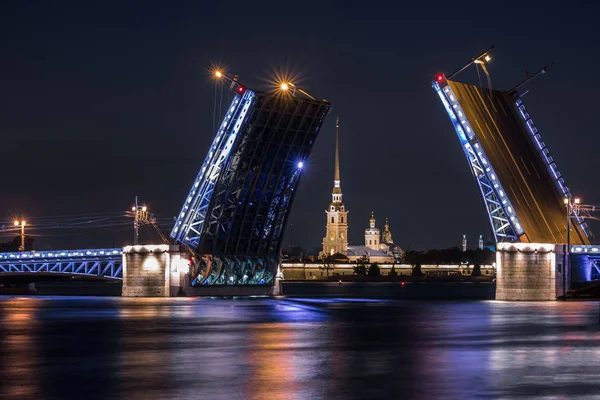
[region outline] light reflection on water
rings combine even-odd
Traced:
[[[512,303],[491,301],[473,302],[425,302],[328,299],[203,299],[197,298],[143,299],[71,297],[0,297],[0,397],[28,399],[138,399],[161,398],[252,399],[413,398],[417,399],[488,398],[587,398],[600,393],[600,330],[597,302]]]

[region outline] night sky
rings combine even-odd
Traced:
[[[554,61],[549,73],[533,81],[525,103],[567,182],[586,204],[600,204],[600,187],[595,183],[600,169],[600,137],[596,122],[600,85],[596,70],[599,64],[597,15],[600,7],[579,2],[487,2],[267,1],[157,2],[7,1],[0,6],[0,220],[22,214],[30,217],[109,212],[129,209],[136,194],[159,215],[176,216],[201,165],[213,136],[214,87],[207,66],[218,63],[248,86],[265,90],[277,70],[298,76],[297,84],[316,96],[330,101],[334,105],[307,164],[291,213],[285,243],[318,247],[325,232],[325,209],[332,197],[335,117],[340,116],[342,190],[349,213],[351,243],[361,244],[371,209],[375,212],[380,230],[387,215],[396,244],[417,249],[456,246],[464,232],[474,247],[479,233],[490,239],[487,217],[475,183],[447,115],[429,82],[437,72],[451,72],[491,45],[497,45],[489,68],[494,89],[508,89],[534,70]],[[125,244],[131,235],[122,231],[90,235],[40,236],[37,247],[93,247]],[[475,69],[468,69],[458,79],[476,83]]]

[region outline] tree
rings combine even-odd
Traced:
[[[324,254],[320,257],[320,259],[321,265],[319,265],[319,269],[327,271],[326,272],[326,276],[329,277],[329,271],[335,268],[334,264],[332,264],[328,256]]]
[[[479,263],[475,263],[472,271],[471,276],[476,277],[482,276],[481,275],[481,270],[480,265]]]
[[[293,245],[289,245],[288,248],[283,251],[284,256],[285,256],[290,259],[301,260],[304,254],[305,255],[306,254],[306,250],[299,246]]]
[[[367,257],[366,256],[362,256],[356,260],[356,264],[354,267],[354,274],[360,276],[365,276],[367,272],[367,268],[366,267],[369,261]]]
[[[380,270],[379,266],[375,263],[372,263],[369,268],[368,272],[368,276],[375,277],[381,276],[380,275]]]
[[[18,252],[21,244],[21,240],[20,236],[17,236],[8,242],[0,243],[0,252]],[[25,251],[29,251],[33,249],[34,245],[34,238],[25,235]]]
[[[412,270],[412,276],[422,276],[423,274],[422,270],[421,269],[421,264],[419,263],[417,263]]]
[[[398,275],[397,271],[395,269],[395,265],[393,265],[388,275],[389,276],[393,277],[397,277]]]

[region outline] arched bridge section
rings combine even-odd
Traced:
[[[0,278],[12,275],[48,275],[79,276],[115,280],[122,280],[122,258],[123,250],[118,248],[102,249],[66,250],[0,253]]]
[[[290,85],[290,90],[263,92],[248,89],[234,79],[230,79],[230,88],[235,95],[227,110],[206,157],[179,214],[171,234],[173,242],[183,244],[195,254],[191,273],[192,285],[269,285],[273,283],[280,261],[280,251],[285,225],[302,171],[331,105],[325,100],[320,100]]]
[[[565,181],[525,106],[522,98],[516,90],[508,91],[493,90],[450,80],[440,73],[432,84],[447,111],[483,199],[496,242],[507,241],[537,243],[567,243],[567,220],[563,200],[572,196]],[[575,215],[570,243],[577,244],[589,244],[591,231],[583,220]]]

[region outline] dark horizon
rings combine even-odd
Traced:
[[[599,56],[594,50],[598,6],[506,3],[500,8],[469,1],[449,10],[442,1],[412,5],[410,10],[383,2],[366,7],[352,0],[328,3],[305,2],[301,8],[279,2],[214,4],[145,2],[142,8],[131,3],[103,2],[100,6],[67,1],[52,5],[33,1],[5,5],[0,16],[4,55],[0,71],[0,141],[3,182],[0,192],[0,225],[16,215],[34,217],[127,211],[136,195],[166,220],[178,213],[212,140],[214,89],[208,66],[221,65],[251,88],[265,88],[276,73],[296,77],[295,83],[334,105],[304,170],[290,216],[284,245],[319,246],[325,231],[325,209],[332,199],[335,117],[340,116],[341,185],[349,212],[349,241],[360,244],[372,210],[382,231],[386,215],[396,244],[414,249],[453,247],[465,233],[472,248],[481,234],[489,241],[490,228],[478,190],[447,116],[430,83],[437,72],[452,72],[494,43],[493,60],[489,67],[493,88],[508,89],[535,70],[554,61],[547,74],[529,83],[525,103],[573,193],[590,205],[600,200],[600,189],[589,182],[599,168],[594,149],[600,146],[600,137],[595,134],[595,94],[600,84],[584,66],[596,66]],[[131,242],[131,229],[125,226],[119,231],[91,231],[83,236],[68,232],[36,238],[38,248],[110,247]],[[468,68],[457,79],[477,84],[476,71]]]

